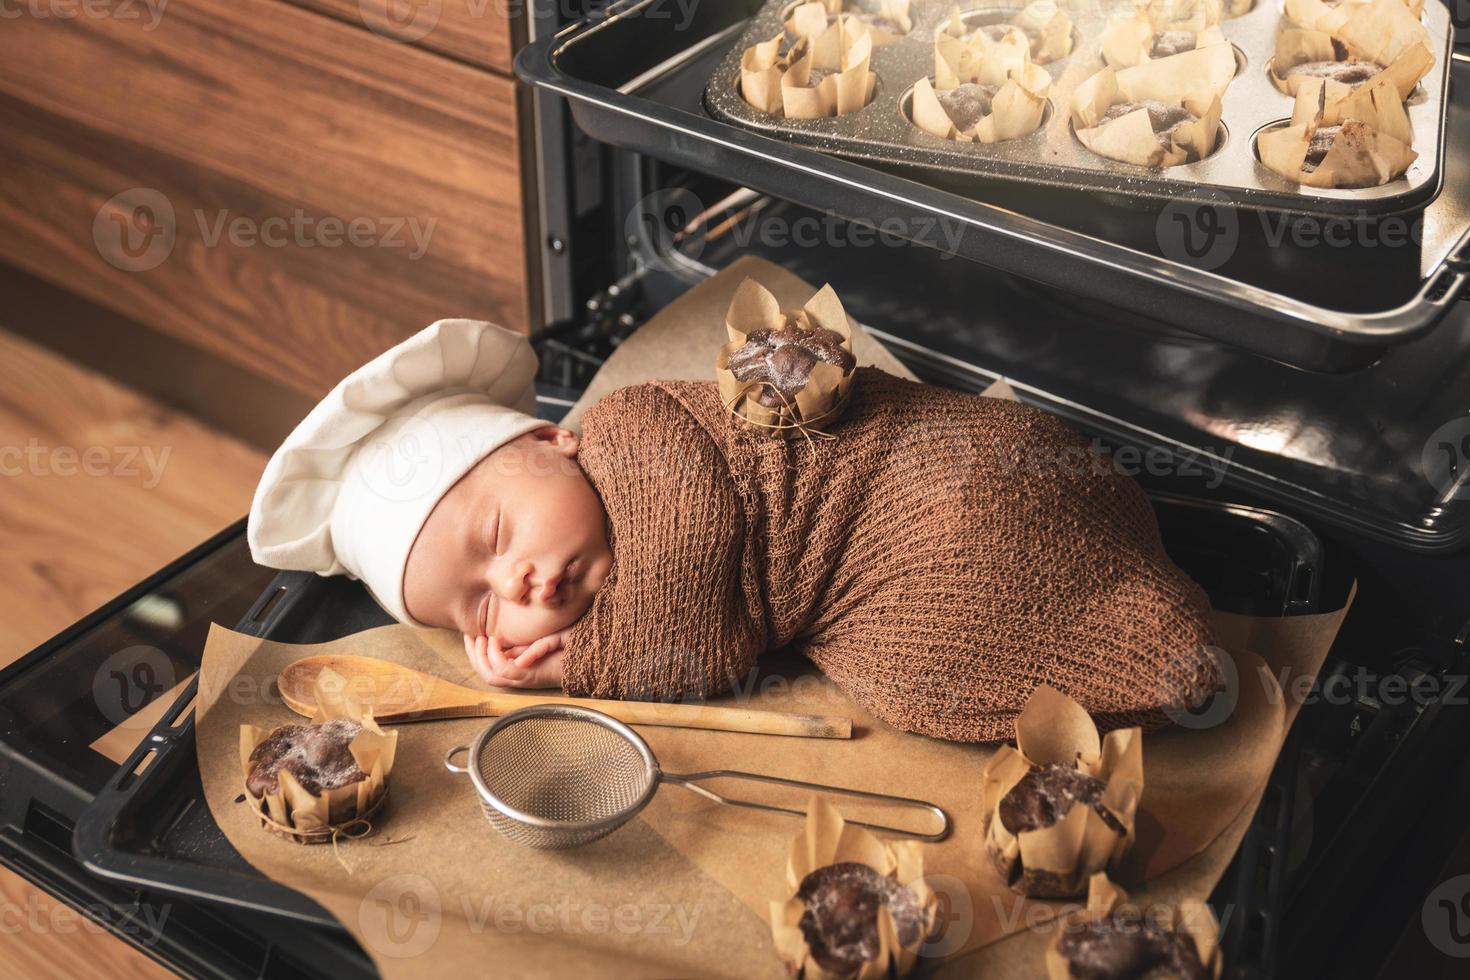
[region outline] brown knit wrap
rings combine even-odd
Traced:
[[[658,382],[617,390],[584,415],[581,463],[607,508],[615,561],[607,582],[567,637],[563,686],[575,696],[672,699],[712,695],[733,687],[764,651],[792,645],[807,655],[854,700],[894,727],[949,739],[991,742],[1012,737],[1014,720],[1037,684],[1045,682],[1080,701],[1104,727],[1166,724],[1165,706],[1193,703],[1222,685],[1208,646],[1207,598],[1164,554],[1151,508],[1137,485],[1096,458],[1083,438],[1056,418],[1017,403],[954,392],[860,368],[852,402],[830,441],[776,440],[733,423],[711,382]]]

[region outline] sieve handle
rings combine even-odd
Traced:
[[[454,757],[462,753],[468,753],[470,745],[459,745],[447,751],[444,757],[444,765],[450,772],[458,774],[467,774],[471,770],[466,766],[460,766],[453,762]]]
[[[741,779],[811,790],[833,795],[893,803],[932,814],[939,818],[939,829],[931,834],[902,828],[847,819],[847,824],[930,842],[938,842],[948,837],[952,829],[949,815],[939,806],[922,800],[840,787],[760,774],[729,770],[717,770],[683,775],[662,772],[662,780],[679,784],[700,795],[721,804],[788,814],[803,817],[807,816],[806,810],[748,800],[726,797],[696,783],[717,778]]]

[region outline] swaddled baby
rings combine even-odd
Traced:
[[[399,563],[402,582],[368,583],[406,621],[459,630],[476,671],[492,684],[524,687],[563,686],[570,694],[610,698],[676,699],[719,694],[735,685],[766,651],[791,647],[807,655],[854,700],[896,728],[962,741],[1007,739],[1030,691],[1044,681],[1076,698],[1106,726],[1165,723],[1167,708],[1195,703],[1219,687],[1201,590],[1166,559],[1148,503],[1135,483],[1097,461],[1082,438],[1053,417],[1019,404],[926,386],[859,368],[848,410],[820,441],[774,439],[733,421],[712,382],[659,382],[625,388],[600,401],[583,417],[583,439],[555,426],[532,425],[473,462],[428,505]],[[332,520],[335,537],[371,532]]]

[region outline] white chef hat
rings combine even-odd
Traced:
[[[314,571],[322,575],[348,574],[362,580],[382,606],[400,621],[419,626],[405,608],[401,583],[409,551],[436,502],[467,472],[501,445],[549,423],[535,419],[534,379],[538,361],[525,337],[489,323],[463,319],[440,320],[347,376],[307,415],[269,460],[253,499],[247,534],[254,561],[268,567]]]

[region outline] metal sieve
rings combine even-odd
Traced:
[[[618,829],[648,804],[661,781],[676,783],[720,804],[805,816],[804,810],[721,795],[697,783],[718,778],[743,779],[916,808],[939,817],[939,829],[932,834],[852,820],[850,824],[927,841],[941,841],[951,832],[949,817],[939,806],[919,800],[734,770],[719,770],[683,775],[664,772],[645,741],[625,724],[590,708],[545,703],[518,710],[499,718],[470,744],[455,747],[445,754],[445,765],[451,772],[470,775],[487,819],[504,836],[520,844],[543,849],[562,849],[590,843]],[[459,754],[466,754],[466,766],[453,761]]]

